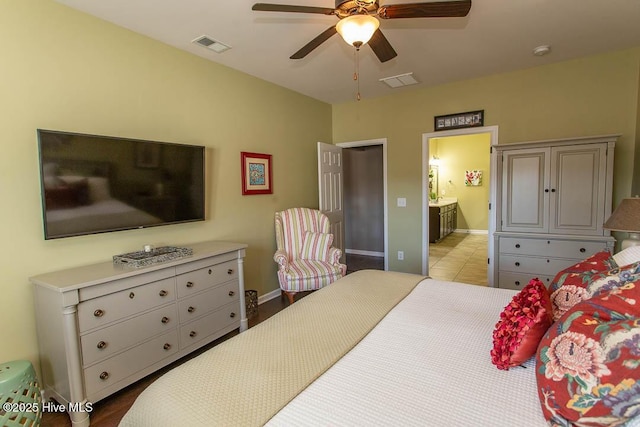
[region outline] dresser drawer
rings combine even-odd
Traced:
[[[179,351],[178,340],[178,331],[175,329],[169,332],[92,366],[88,368],[84,369],[85,389],[88,399],[91,400],[93,394],[124,379],[149,366],[150,366]]]
[[[110,323],[137,313],[142,312],[175,300],[175,279],[172,277],[158,281],[89,300],[81,302],[78,306],[78,315],[79,329],[81,333]]]
[[[549,275],[554,276],[560,271],[576,263],[576,260],[556,258],[548,258],[536,257],[520,256],[500,254],[499,259],[499,267],[501,271],[508,271],[522,273],[530,273],[536,275]]]
[[[181,323],[194,319],[216,309],[232,302],[239,304],[239,294],[238,296],[239,283],[236,279],[213,288],[208,289],[202,292],[179,301],[178,308],[179,317]],[[239,315],[238,309],[235,313]]]
[[[213,265],[183,274],[177,276],[178,296],[180,298],[191,295],[195,293],[224,282],[231,280],[238,279],[237,262],[236,260]]]
[[[181,326],[180,331],[180,345],[182,349],[192,345],[208,337],[216,332],[233,325],[239,327],[240,316],[239,309],[239,305],[231,303],[208,315]]]
[[[528,284],[530,280],[537,277],[539,279],[540,279],[548,288],[554,276],[540,275],[536,275],[529,273],[518,273],[499,271],[498,288],[520,290]]]
[[[178,327],[178,319],[175,304],[171,304],[133,318],[81,336],[82,362],[85,367],[134,345],[146,339]]]
[[[540,256],[569,258],[577,260],[581,260],[596,253],[607,249],[607,242],[580,241],[555,239],[539,239],[515,237],[504,237],[500,239],[500,253],[506,253],[528,255],[536,255]]]

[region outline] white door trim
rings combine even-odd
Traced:
[[[490,133],[490,146],[492,147],[498,144],[498,126],[485,126],[483,127],[478,127],[426,133],[422,134],[422,235],[422,275],[428,275],[429,231],[428,216],[428,180],[429,140],[432,138],[439,138],[455,136],[479,134],[486,133]],[[493,266],[494,262],[493,249],[494,244],[493,237],[496,227],[496,204],[495,206],[497,185],[496,178],[496,160],[493,152],[490,157],[490,198],[489,202],[492,208],[489,214],[488,237],[488,256],[490,260],[488,268],[488,277],[489,285],[492,286],[493,282]]]
[[[383,153],[383,184],[384,210],[383,214],[384,218],[384,268],[387,272],[389,268],[389,259],[388,244],[389,240],[388,235],[388,200],[387,193],[388,189],[387,182],[387,138],[380,138],[378,139],[374,139],[348,142],[336,143],[335,145],[345,148],[351,148],[378,145],[382,145]]]

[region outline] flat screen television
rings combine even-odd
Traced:
[[[205,148],[200,146],[93,135],[38,129],[39,154],[44,230],[44,239],[50,239],[205,220]]]

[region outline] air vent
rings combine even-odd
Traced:
[[[225,51],[230,49],[231,47],[225,44],[215,40],[205,35],[203,35],[191,41],[194,43],[214,51],[217,53],[221,53]]]
[[[394,88],[411,85],[419,83],[413,76],[412,72],[389,77],[383,78],[378,80],[388,85],[389,87]]]

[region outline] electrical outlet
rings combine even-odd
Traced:
[[[402,251],[398,251],[397,256],[398,260],[404,260],[404,252]]]
[[[406,207],[407,205],[406,198],[397,198],[397,206],[400,207]]]

